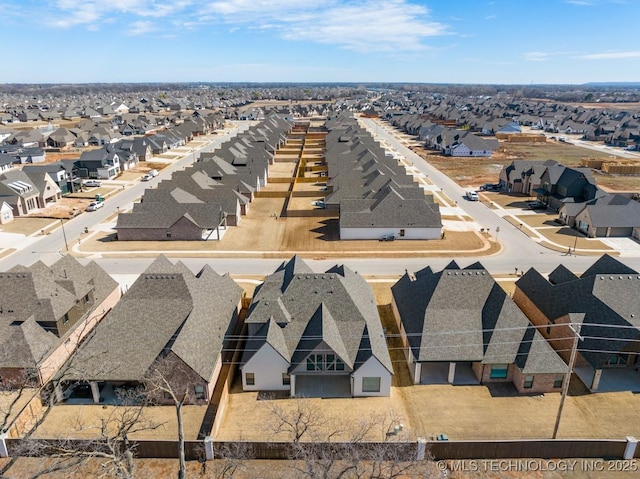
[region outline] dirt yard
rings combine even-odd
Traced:
[[[40,438],[55,438],[60,437],[80,439],[96,437],[102,419],[116,424],[119,411],[123,411],[125,407],[92,405],[63,405],[54,406],[33,437]],[[161,439],[172,440],[177,437],[177,422],[175,408],[171,406],[157,406],[145,408],[141,422],[145,424],[148,428],[132,434],[131,439]],[[196,440],[207,406],[183,406],[183,413],[185,440]]]
[[[514,160],[542,160],[553,159],[567,166],[578,167],[582,158],[597,157],[599,152],[566,143],[550,141],[545,143],[535,143],[515,144],[500,142],[501,148],[493,154],[491,158],[450,158],[428,150],[420,146],[411,147],[415,152],[462,186],[476,187],[485,183],[495,183],[503,166],[510,164]],[[612,192],[621,191],[640,191],[640,176],[606,175],[596,170],[592,171],[598,185]]]
[[[347,424],[362,417],[363,411],[372,416],[391,411],[403,422],[408,437],[433,437],[443,433],[451,439],[498,439],[551,438],[560,399],[559,393],[530,396],[517,395],[513,387],[506,385],[485,386],[413,385],[398,340],[393,337],[397,332],[390,306],[390,288],[394,281],[391,277],[388,281],[371,283],[387,334],[392,336],[388,342],[394,368],[394,375],[390,398],[304,399],[327,418],[327,427],[335,427],[336,421]],[[574,377],[564,409],[559,431],[559,438],[623,438],[627,435],[640,436],[640,415],[636,414],[638,403],[637,395],[628,392],[587,394],[580,381]],[[236,380],[218,439],[278,440],[268,425],[272,415],[269,406],[276,404],[282,408],[297,408],[295,399],[271,397],[253,392],[242,392],[240,383]]]

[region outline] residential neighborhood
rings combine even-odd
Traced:
[[[184,457],[187,462],[223,460],[217,453],[224,444],[255,448],[255,459],[291,458],[284,425],[291,415],[324,414],[304,442],[348,441],[355,415],[364,431],[357,442],[375,441],[371,424],[383,412],[393,417],[381,439],[413,448],[425,443],[436,459],[456,457],[471,440],[483,455],[506,454],[494,441],[539,441],[546,457],[558,436],[584,454],[584,440],[607,441],[620,457],[635,458],[635,397],[640,390],[635,299],[640,291],[640,181],[636,185],[630,158],[624,185],[612,188],[586,147],[551,139],[551,134],[568,134],[573,141],[602,142],[557,119],[564,113],[590,124],[606,110],[569,112],[567,105],[464,98],[370,89],[330,102],[320,99],[308,104],[253,102],[243,93],[232,102],[165,102],[153,97],[69,110],[47,119],[10,110],[2,118],[9,129],[29,121],[43,123],[43,138],[38,126],[3,135],[6,161],[0,173],[0,264],[12,265],[0,271],[1,411],[0,459],[28,462],[21,446],[58,445],[62,436],[76,451],[86,441],[119,444],[137,460]],[[120,411],[145,415],[111,437],[106,426]],[[578,149],[574,156],[519,158],[516,144],[541,153]],[[473,178],[473,164],[491,164],[490,174]],[[613,419],[597,410],[607,400],[616,405]],[[344,416],[343,428],[326,419],[338,411]],[[74,125],[48,126],[72,118]]]

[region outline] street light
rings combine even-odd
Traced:
[[[67,239],[64,227],[64,223],[62,218],[60,219],[61,223],[62,231],[65,244],[65,247],[67,252],[69,251]]]

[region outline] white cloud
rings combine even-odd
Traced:
[[[297,0],[229,0],[212,2],[203,9],[203,21],[208,22],[221,20],[228,24],[248,26],[255,29],[276,31],[282,38],[289,40],[301,40],[319,43],[337,45],[347,49],[359,51],[413,51],[427,48],[423,43],[425,38],[447,34],[447,27],[443,24],[428,20],[429,10],[423,6],[403,0],[356,0],[342,1],[334,0],[301,2]]]
[[[549,58],[552,54],[545,52],[534,51],[532,52],[528,52],[524,54],[524,56],[525,60],[530,61],[545,61],[549,59]]]
[[[577,6],[594,6],[595,4],[594,2],[586,0],[566,0],[565,3]]]
[[[149,21],[135,21],[129,25],[127,32],[128,35],[133,36],[137,36],[145,34],[150,32],[157,31],[158,28],[155,25],[155,24]]]
[[[424,40],[433,37],[449,34],[448,27],[431,19],[429,10],[415,0],[310,0],[303,2],[299,0],[211,0],[205,1],[183,0],[47,0],[51,7],[49,24],[61,28],[83,26],[89,29],[96,29],[106,22],[118,23],[131,26],[132,30],[129,34],[140,35],[158,30],[168,30],[167,25],[171,25],[171,34],[179,28],[195,29],[224,24],[229,32],[241,29],[274,33],[284,40],[329,44],[356,51],[383,51],[390,52],[423,50],[429,48]]]
[[[609,52],[589,54],[583,55],[577,58],[583,59],[590,60],[599,60],[622,59],[640,59],[640,51],[623,51],[621,52]]]
[[[486,16],[485,15],[485,20],[491,20],[496,18],[498,16],[494,14]]]
[[[55,0],[50,2],[52,9],[49,24],[61,28],[67,28],[80,25],[95,26],[115,15],[125,14],[138,17],[153,17],[158,18],[165,17],[182,12],[194,3],[194,0],[175,0],[171,2],[164,0]]]
[[[574,51],[559,51],[551,52],[533,51],[524,53],[523,56],[526,61],[544,61],[552,59],[554,57],[566,56],[575,55],[579,53]]]

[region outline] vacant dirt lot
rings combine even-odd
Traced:
[[[497,182],[499,173],[503,166],[510,164],[515,159],[542,160],[553,159],[568,166],[578,167],[582,158],[599,157],[599,152],[566,143],[551,141],[544,143],[532,143],[516,144],[501,142],[501,148],[493,154],[491,158],[456,158],[446,157],[438,153],[427,150],[420,146],[413,146],[413,150],[430,163],[462,186],[471,186],[475,187],[490,182]],[[610,175],[603,174],[596,170],[592,170],[598,184],[611,191],[640,191],[640,177],[636,176]]]

